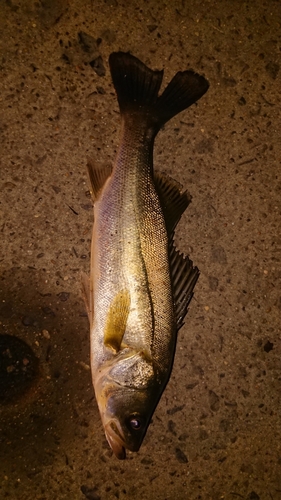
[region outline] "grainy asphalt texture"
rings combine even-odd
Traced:
[[[118,0],[2,0],[0,4],[0,126],[1,140],[0,173],[0,334],[25,341],[38,359],[34,361],[19,341],[19,354],[14,353],[12,344],[0,352],[2,366],[0,418],[0,498],[15,500],[113,500],[117,499],[156,500],[281,500],[281,397],[281,336],[280,329],[281,307],[281,222],[280,113],[281,5],[280,1]],[[107,446],[94,398],[89,367],[89,327],[80,290],[80,272],[89,270],[89,254],[93,216],[86,175],[87,157],[103,166],[113,161],[117,147],[120,118],[108,66],[108,55],[115,50],[129,51],[155,70],[164,68],[166,84],[178,70],[192,69],[206,76],[211,88],[197,104],[170,121],[158,135],[155,150],[155,167],[171,175],[192,193],[193,200],[177,228],[176,245],[191,257],[202,273],[185,324],[179,334],[173,372],[139,454],[129,453],[126,461],[118,462]],[[4,380],[30,375],[26,390],[3,387]]]

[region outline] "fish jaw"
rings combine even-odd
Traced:
[[[120,423],[108,406],[108,401],[118,386],[112,379],[107,377],[107,369],[101,371],[96,379],[93,378],[93,383],[95,390],[96,400],[98,404],[99,411],[105,434],[108,443],[113,452],[118,459],[122,460],[126,458],[126,440]]]
[[[117,421],[112,419],[108,422],[104,424],[104,429],[107,440],[113,452],[118,459],[122,460],[126,458],[126,452],[125,448],[124,435],[122,431],[121,427]]]
[[[120,460],[126,459],[126,450],[133,452],[138,452],[143,441],[151,416],[149,415],[147,419],[143,419],[144,424],[142,430],[137,430],[133,431],[128,428],[129,419],[136,417],[132,412],[124,410],[124,414],[120,413],[120,406],[115,416],[108,412],[108,407],[103,413],[100,408],[100,414],[106,438],[111,449],[116,457]]]

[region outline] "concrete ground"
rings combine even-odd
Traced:
[[[280,1],[174,0],[2,0],[0,4],[0,126],[1,136],[0,181],[1,197],[0,366],[0,498],[15,500],[112,500],[116,499],[159,500],[281,500],[281,419],[280,415],[281,303],[281,233],[280,105],[281,9]],[[202,273],[184,326],[180,332],[172,377],[156,411],[139,454],[129,453],[126,461],[118,461],[107,446],[94,397],[89,367],[89,327],[80,290],[80,272],[89,270],[89,254],[93,216],[87,183],[86,162],[88,157],[102,165],[112,162],[116,151],[120,119],[108,67],[108,55],[115,50],[130,51],[153,69],[165,69],[165,84],[179,70],[192,69],[206,76],[211,87],[199,103],[170,121],[158,135],[155,150],[155,167],[173,176],[191,192],[193,200],[178,227],[176,238],[179,249],[189,254]],[[24,340],[32,350],[25,345],[8,335]]]

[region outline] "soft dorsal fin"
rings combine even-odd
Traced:
[[[92,161],[88,158],[87,165],[88,175],[90,183],[90,189],[93,202],[96,201],[106,181],[110,176],[112,172],[112,165],[99,166],[95,166]]]
[[[123,338],[126,329],[127,321],[130,309],[130,295],[128,290],[120,290],[115,296],[112,302],[109,307],[104,334],[104,343],[106,347],[110,347],[112,349],[116,352],[120,351]]]
[[[155,187],[160,200],[160,202],[163,212],[166,224],[167,232],[169,237],[172,235],[179,220],[191,201],[191,195],[187,191],[181,192],[182,187],[181,184],[176,181],[168,176],[164,174],[154,173],[154,177]]]
[[[185,316],[187,312],[189,303],[193,295],[193,290],[199,276],[199,271],[197,267],[193,267],[193,262],[188,257],[183,255],[177,250],[172,242],[170,246],[170,262],[171,278],[174,301],[177,325],[178,331],[183,325]]]

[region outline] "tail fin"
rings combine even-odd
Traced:
[[[112,79],[117,95],[121,114],[130,114],[141,113],[151,118],[157,132],[167,121],[177,114],[190,106],[203,96],[209,86],[208,81],[203,77],[191,71],[178,72],[167,86],[162,95],[158,97],[158,93],[163,79],[163,71],[154,71],[149,68],[137,58],[128,53],[119,52],[110,54],[109,62]]]

